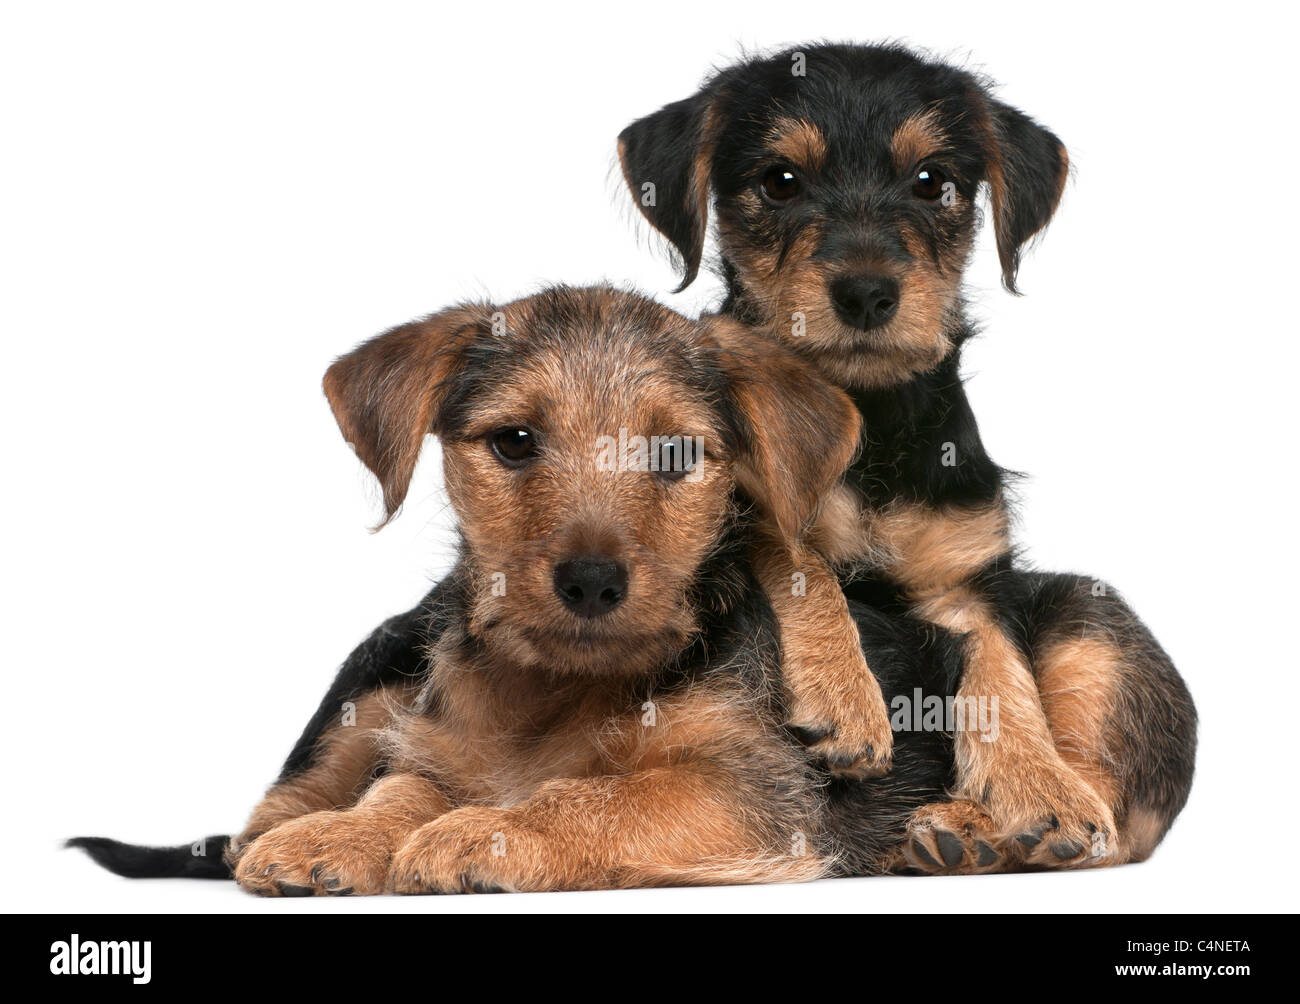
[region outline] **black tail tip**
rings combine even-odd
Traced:
[[[222,857],[230,839],[228,835],[215,835],[187,844],[170,847],[148,847],[128,844],[106,837],[74,837],[65,842],[64,847],[82,849],[99,865],[116,874],[130,878],[191,878],[230,879],[232,875]]]

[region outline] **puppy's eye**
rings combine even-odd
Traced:
[[[787,202],[799,194],[801,187],[799,180],[791,168],[785,165],[778,165],[770,168],[765,172],[761,181],[761,190],[765,198],[771,203],[782,203]]]
[[[521,427],[510,427],[497,430],[489,434],[488,439],[490,447],[495,456],[507,467],[517,468],[522,466],[537,455],[537,438],[531,430]]]
[[[943,188],[946,178],[940,169],[933,165],[927,164],[921,166],[917,171],[913,181],[912,188],[913,194],[919,198],[930,200],[938,199],[943,192]]]
[[[694,455],[693,444],[678,437],[671,437],[660,443],[656,468],[656,475],[665,481],[676,482],[695,469],[697,459]]]

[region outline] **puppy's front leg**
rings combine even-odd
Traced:
[[[438,893],[604,889],[670,885],[804,881],[824,875],[826,867],[791,820],[790,834],[760,833],[754,822],[756,805],[746,806],[734,777],[703,764],[658,767],[621,776],[555,780],[542,785],[532,798],[512,808],[467,807],[452,811],[416,830],[396,854],[390,874],[390,890],[400,893]]]
[[[315,812],[283,822],[249,844],[239,860],[234,877],[245,890],[265,895],[291,896],[369,894],[383,892],[392,856],[409,833],[450,809],[449,801],[429,780],[415,775],[395,774],[381,778],[369,788],[355,806],[345,810]]]
[[[863,655],[860,636],[837,578],[823,558],[809,550],[794,552],[774,542],[755,550],[755,568],[779,624],[782,647],[782,675],[789,699],[788,724],[813,752],[824,757],[833,772],[862,777],[884,773],[892,757],[893,734],[883,694]]]

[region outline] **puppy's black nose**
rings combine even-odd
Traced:
[[[585,618],[596,618],[610,613],[621,603],[626,594],[628,576],[626,569],[622,564],[611,559],[599,557],[584,557],[565,561],[556,566],[554,577],[555,590],[563,603],[574,613]]]
[[[899,285],[893,278],[877,275],[843,276],[832,281],[829,287],[830,297],[837,315],[847,325],[864,331],[883,325],[897,312],[900,296]]]

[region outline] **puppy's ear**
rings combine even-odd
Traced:
[[[439,407],[460,364],[464,347],[482,332],[487,312],[484,308],[459,307],[393,329],[375,337],[338,359],[326,372],[322,385],[344,438],[379,481],[383,491],[385,512],[380,528],[393,518],[404,500],[426,434],[434,431]]]
[[[991,123],[987,175],[995,224],[995,233],[1004,286],[1009,292],[1017,293],[1016,280],[1022,246],[1049,222],[1059,203],[1068,174],[1068,156],[1062,143],[1055,135],[1018,110],[987,97]]]
[[[796,545],[817,513],[821,499],[843,475],[858,450],[861,431],[861,415],[847,394],[794,352],[727,318],[714,318],[710,330],[718,346],[720,365],[727,375],[731,397],[739,417],[740,455],[736,466],[740,486],[771,516],[785,541]]]
[[[624,179],[641,213],[676,249],[683,278],[677,292],[688,287],[698,274],[707,232],[711,171],[717,124],[713,87],[707,87],[695,96],[672,104],[627,126],[618,136],[618,151]]]

